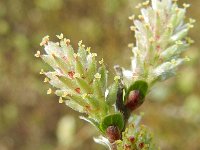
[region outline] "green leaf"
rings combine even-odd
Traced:
[[[90,105],[91,103],[91,105],[95,110],[98,109],[102,107],[100,104],[101,104],[99,100],[94,97],[96,96],[92,95],[89,95],[86,97],[86,101],[87,100]]]
[[[53,57],[55,60],[55,61],[60,68],[65,74],[66,75],[68,75],[68,73],[70,70],[69,64],[66,63],[62,58],[58,57],[55,55],[53,55]]]
[[[91,118],[87,118],[83,116],[80,116],[79,118],[88,122],[98,129],[100,131],[101,131],[100,126],[100,124],[95,120]]]
[[[72,47],[70,46],[68,46],[67,49],[67,58],[70,62],[72,66],[73,65],[74,55],[74,51]]]
[[[135,81],[128,89],[125,96],[125,100],[126,100],[130,92],[134,90],[139,90],[140,94],[140,96],[142,99],[146,96],[148,89],[148,83],[147,82],[142,80],[137,80],[139,81]]]
[[[181,39],[184,38],[188,33],[189,28],[185,28],[187,29],[184,29],[180,31],[171,37],[170,42],[174,42],[179,40],[183,40]]]
[[[108,139],[101,135],[99,137],[95,137],[93,138],[95,142],[96,143],[97,143],[104,146],[108,149],[111,150],[112,149],[112,145],[108,140]],[[118,149],[121,150],[123,149]]]
[[[178,13],[177,11],[177,16],[175,26],[176,28],[180,23],[181,25],[181,23],[184,19],[186,11],[186,9],[182,8],[181,10],[180,7]]]
[[[57,66],[57,65],[53,57],[54,56],[48,55],[41,55],[41,57],[45,63],[46,63],[51,66],[51,67],[55,69]]]
[[[73,89],[73,90],[77,88],[76,82],[73,80],[67,77],[64,76],[60,76],[58,77],[61,82],[65,84],[67,88],[72,89]]]
[[[106,98],[106,100],[107,104],[111,106],[115,103],[117,98],[118,84],[119,83],[115,82],[110,86],[109,86],[108,90],[109,92]]]
[[[100,80],[101,82],[100,81],[102,89],[104,91],[106,91],[107,83],[107,75],[108,77],[107,72],[105,65],[102,65],[99,69],[99,71],[97,72],[99,72],[101,76]]]
[[[80,105],[84,107],[87,105],[88,105],[83,99],[82,97],[77,94],[72,95],[68,96],[70,99],[70,100],[74,101]]]
[[[45,74],[49,80],[49,84],[50,84],[55,87],[59,89],[66,89],[66,85],[64,83],[60,81],[58,77],[56,72],[46,72]]]
[[[81,78],[75,78],[77,83],[81,89],[82,91],[83,89],[83,92],[88,94],[92,92],[91,86],[83,79]]]
[[[76,111],[82,113],[86,113],[85,109],[83,108],[85,107],[83,107],[76,102],[71,100],[66,100],[65,103],[67,106]]]
[[[173,57],[179,55],[189,46],[186,44],[179,45],[175,44],[171,46],[167,48],[167,49],[160,53],[160,57],[164,60],[166,61],[175,58]]]
[[[97,63],[94,57],[90,56],[88,59],[88,66],[86,76],[89,82],[89,83],[93,81],[94,77],[95,73],[96,75],[97,69],[96,70],[97,66]]]
[[[83,77],[84,77],[85,74],[84,67],[79,60],[76,60],[75,67],[75,72],[80,74],[82,78]]]
[[[104,133],[108,127],[113,125],[118,127],[120,131],[122,131],[124,127],[124,121],[123,117],[121,113],[115,113],[117,114],[107,115],[107,116],[103,118],[101,125],[101,129]]]
[[[96,98],[100,98],[104,97],[104,94],[101,87],[100,80],[101,79],[94,79],[93,81],[93,85],[92,85],[94,93]]]
[[[68,90],[64,89],[66,90],[57,90],[56,89],[55,94],[60,97],[64,97],[66,100],[68,98],[67,94],[72,95],[76,94],[75,91],[73,91],[69,89]]]
[[[81,63],[85,66],[87,61],[86,57],[87,59],[87,53],[85,49],[86,48],[80,47],[79,46],[78,53],[80,56]]]

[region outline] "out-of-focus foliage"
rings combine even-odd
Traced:
[[[75,142],[67,148],[59,142],[61,137],[66,137],[70,134],[65,131],[67,135],[60,135],[58,132],[63,130],[64,124],[63,118],[66,114],[74,116],[78,118],[76,114],[68,108],[63,105],[59,105],[54,96],[50,97],[43,94],[50,87],[39,82],[44,78],[38,74],[40,68],[45,68],[44,64],[33,56],[35,52],[39,48],[40,38],[47,34],[52,35],[62,33],[68,36],[74,45],[80,40],[89,45],[98,52],[99,55],[104,57],[110,71],[114,71],[110,66],[117,64],[128,66],[131,53],[127,46],[128,43],[133,41],[133,34],[129,30],[130,23],[127,17],[133,13],[140,13],[134,7],[140,0],[100,0],[34,0],[30,1],[24,0],[1,0],[0,3],[0,150],[12,150],[16,149],[25,150],[37,150],[92,149],[100,150],[104,147],[95,144],[92,139],[92,135],[96,134],[94,128],[77,119],[74,134]],[[157,85],[142,107],[137,111],[144,111],[145,115],[142,121],[153,130],[158,144],[164,150],[186,150],[190,149],[195,150],[199,150],[200,129],[199,125],[200,121],[200,83],[199,79],[200,73],[200,55],[199,51],[200,43],[198,41],[200,37],[199,31],[200,27],[199,9],[200,1],[194,0],[190,2],[192,6],[186,15],[197,20],[195,27],[189,34],[196,42],[185,55],[191,57],[191,61],[180,70],[177,77],[161,84],[162,86]],[[188,2],[181,0],[179,3]]]

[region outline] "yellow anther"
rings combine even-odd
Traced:
[[[136,29],[136,27],[134,26],[130,26],[130,30],[133,31],[137,30]]]
[[[92,57],[96,57],[97,55],[97,53],[92,53]]]
[[[59,40],[63,39],[64,35],[63,37],[63,33],[59,34],[61,35],[56,35],[58,39],[61,39]]]
[[[47,91],[47,93],[48,95],[52,93],[52,89],[50,87]]]
[[[134,44],[133,43],[129,43],[128,46],[129,48],[133,48]]]
[[[139,9],[140,7],[141,9],[142,5],[140,2],[135,8]]]
[[[188,4],[184,3],[183,6],[185,8],[191,7],[190,6],[190,4]]]
[[[81,97],[84,99],[89,95],[86,93],[84,95],[83,93]]]
[[[75,73],[73,77],[76,78],[80,78],[80,74],[79,73]]]
[[[48,35],[44,37],[43,36],[42,42],[41,40],[40,46],[42,46],[46,44],[49,40],[49,36]]]
[[[69,46],[71,41],[69,40],[71,39],[68,39],[64,38],[64,43],[68,44],[66,45]]]
[[[141,15],[140,15],[137,17],[141,20],[144,20],[144,17]]]
[[[194,25],[189,23],[188,26],[188,28],[194,28]]]
[[[37,51],[35,55],[34,56],[38,58],[39,58],[41,54],[40,51]]]
[[[78,42],[78,46],[81,46],[82,44],[82,40]]]
[[[183,42],[179,40],[175,42],[177,45],[182,45],[183,43]]]
[[[87,47],[86,50],[89,54],[90,53],[91,47]]]
[[[104,62],[103,57],[99,62],[99,64],[103,64]]]
[[[135,16],[136,15],[133,15],[128,17],[130,21],[131,20],[134,20]]]
[[[59,103],[63,103],[64,101],[61,96],[59,99]]]
[[[66,92],[64,92],[62,96],[63,97],[65,97],[69,94]]]
[[[180,10],[177,6],[175,9],[175,10],[177,14]]]
[[[115,76],[114,79],[116,81],[120,80],[120,76]]]
[[[41,69],[40,74],[44,74],[45,73],[43,69]]]
[[[191,60],[187,55],[185,58],[185,61],[189,62]]]
[[[194,22],[195,24],[196,20],[192,18],[189,18],[189,23],[193,24]]]
[[[101,78],[101,74],[97,73],[93,76],[97,79],[100,79]]]
[[[45,84],[47,82],[49,82],[49,78],[45,78],[44,80]]]
[[[194,42],[194,40],[190,39],[192,38],[187,37],[184,39],[188,42],[186,43],[193,44]]]
[[[145,6],[149,5],[150,1],[148,0],[147,1],[142,3],[143,6]]]
[[[73,54],[75,59],[76,58],[79,56],[78,53],[75,53]]]

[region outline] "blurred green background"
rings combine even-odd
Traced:
[[[129,27],[132,23],[127,18],[133,13],[138,14],[139,12],[134,6],[142,0],[1,0],[0,3],[0,150],[95,150],[105,150],[105,148],[93,142],[92,136],[98,135],[93,127],[83,121],[78,119],[78,114],[65,106],[58,103],[58,99],[55,95],[47,96],[46,91],[50,86],[42,82],[44,77],[38,74],[41,68],[46,68],[45,64],[33,56],[37,49],[43,50],[39,45],[42,37],[48,34],[54,39],[56,34],[63,33],[66,37],[71,39],[73,45],[76,49],[79,40],[83,40],[84,44],[93,48],[98,53],[99,58],[104,57],[112,77],[114,73],[112,67],[115,63],[127,67],[130,65],[131,50],[127,48],[127,44],[134,41],[134,34],[129,31]],[[187,16],[197,19],[196,27],[190,32],[190,36],[197,42],[184,54],[192,58],[190,62],[182,67],[176,77],[158,85],[151,92],[143,106],[137,112],[143,111],[145,115],[142,122],[150,128],[154,132],[156,144],[160,145],[162,150],[200,150],[200,83],[199,79],[200,75],[200,61],[199,57],[200,37],[200,15],[200,0],[183,0],[192,4],[187,14]]]

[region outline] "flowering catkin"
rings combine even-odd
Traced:
[[[189,38],[187,36],[189,29],[193,27],[194,19],[189,19],[189,22],[185,23],[185,17],[186,9],[191,5],[187,4],[183,4],[183,8],[179,8],[176,2],[174,2],[171,0],[152,0],[150,6],[148,1],[137,6],[144,6],[144,8],[140,8],[142,13],[136,19],[132,15],[129,19],[133,20],[134,26],[131,26],[131,29],[135,31],[136,44],[132,47],[133,54],[132,61],[132,66],[131,70],[125,70],[125,68],[123,72],[125,79],[126,77],[127,85],[131,81],[135,81],[141,79],[146,81],[151,84],[155,83],[157,81],[161,81],[165,80],[174,75],[175,75],[177,67],[184,62],[189,60],[189,58],[182,58],[180,55],[193,41]]]
[[[185,17],[186,9],[191,5],[187,4],[183,4],[183,8],[179,8],[175,0],[152,0],[150,5],[150,1],[144,2],[136,6],[141,9],[141,14],[137,18],[133,15],[128,18],[133,21],[134,25],[129,28],[135,32],[136,44],[129,44],[133,51],[132,64],[132,68],[128,70],[115,65],[116,75],[111,85],[107,86],[108,72],[104,64],[103,57],[100,61],[96,61],[97,53],[91,53],[91,47],[86,48],[81,41],[78,44],[78,50],[75,52],[70,44],[70,40],[65,38],[63,34],[57,35],[59,42],[54,42],[50,41],[49,36],[45,36],[39,46],[44,46],[45,53],[43,54],[39,51],[36,52],[35,57],[41,57],[53,70],[45,72],[43,69],[39,72],[47,77],[43,80],[54,87],[47,90],[47,94],[55,93],[59,98],[59,103],[64,103],[74,110],[86,115],[85,117],[81,116],[80,118],[94,125],[102,134],[99,138],[95,138],[95,142],[106,145],[111,149],[124,150],[138,150],[142,149],[149,150],[156,150],[152,136],[145,126],[139,125],[141,117],[131,113],[143,104],[146,96],[154,83],[165,80],[175,75],[177,67],[190,58],[183,58],[181,54],[193,41],[187,35],[190,28],[193,28],[194,18],[185,23]]]

